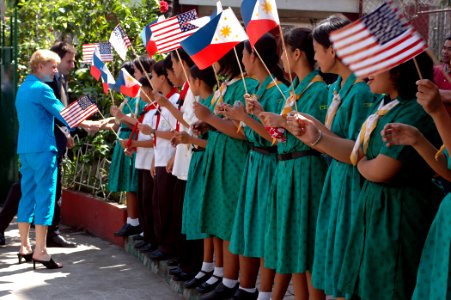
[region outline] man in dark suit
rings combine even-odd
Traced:
[[[55,121],[54,133],[58,151],[57,164],[58,162],[58,172],[57,187],[55,199],[55,207],[53,221],[51,226],[49,226],[47,236],[47,247],[76,247],[75,243],[67,241],[59,234],[59,227],[61,211],[61,201],[62,189],[61,182],[62,178],[61,173],[61,164],[67,148],[73,147],[73,139],[65,126],[58,121]],[[53,90],[57,98],[66,106],[69,104],[68,86],[67,77],[71,71],[75,68],[75,59],[76,51],[73,46],[65,42],[58,42],[54,44],[50,50],[57,53],[62,60],[58,66],[58,73],[49,85]]]
[[[61,194],[62,194],[61,181],[61,163],[67,147],[71,148],[73,145],[73,140],[67,129],[62,123],[55,119],[55,126],[54,131],[55,139],[58,151],[58,172],[57,187],[55,199],[55,207],[52,225],[48,227],[47,242],[47,247],[76,247],[76,244],[65,239],[59,233]],[[66,106],[69,104],[69,99],[67,81],[67,77],[71,71],[75,66],[75,59],[76,51],[73,46],[65,42],[57,42],[50,50],[57,53],[61,58],[61,62],[58,66],[58,73],[54,78],[53,82],[48,83],[53,90],[57,98]],[[3,208],[0,214],[0,245],[5,245],[5,241],[4,232],[16,213],[21,194],[20,185],[19,181],[11,187]]]

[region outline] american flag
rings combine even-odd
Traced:
[[[99,111],[97,105],[87,96],[82,96],[77,100],[73,102],[68,106],[61,111],[60,114],[66,121],[71,128],[77,127],[79,123],[85,120],[95,113]]]
[[[150,42],[154,42],[159,53],[163,53],[171,51],[180,48],[180,42],[195,32],[198,28],[192,24],[186,23],[197,18],[197,14],[194,9],[189,11],[159,22],[155,23],[150,26],[152,32],[152,36]]]
[[[426,50],[427,44],[415,29],[409,23],[391,1],[382,5],[373,12],[350,24],[330,34],[330,38],[338,55],[347,66],[359,77],[364,77],[391,69],[411,59]]]
[[[93,52],[98,45],[100,53],[100,57],[103,62],[109,62],[113,60],[113,57],[112,50],[110,42],[99,42],[101,43],[83,44],[82,47],[82,63],[88,64],[92,64],[92,60]]]
[[[117,53],[118,53],[122,60],[125,60],[128,48],[132,45],[127,35],[124,30],[120,24],[118,24],[113,30],[110,36],[110,37],[109,41]]]

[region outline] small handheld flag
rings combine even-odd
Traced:
[[[81,122],[89,118],[90,116],[99,111],[97,105],[87,96],[82,96],[77,100],[73,102],[65,108],[60,112],[61,115],[71,128],[77,127]]]
[[[337,54],[342,60],[358,77],[364,77],[391,69],[413,58],[426,50],[427,44],[415,29],[408,22],[394,5],[391,1],[383,4],[373,12],[350,24],[342,28],[331,33],[330,37]]]
[[[127,35],[124,30],[120,24],[118,24],[113,30],[110,36],[110,37],[109,41],[122,60],[125,60],[128,49],[131,45],[131,43]]]
[[[234,46],[247,39],[247,35],[230,7],[229,9],[224,10],[203,27],[201,28],[195,33],[181,42],[181,44],[185,51],[190,55],[192,59],[200,69],[205,69],[221,58],[231,50]]]
[[[114,86],[115,82],[114,78],[109,70],[105,64],[101,61],[99,53],[99,48],[96,48],[93,54],[92,61],[92,63],[90,71],[91,75],[98,81],[101,77],[102,79],[103,87],[105,94],[107,94],[109,88]]]
[[[157,52],[164,53],[180,48],[180,42],[194,33],[198,28],[188,22],[197,18],[197,14],[194,9],[189,11],[155,23],[150,25],[151,37],[149,44],[146,48],[150,56]]]
[[[279,25],[280,23],[276,4],[276,0],[243,0],[241,6],[241,13],[246,30],[251,45],[253,48],[255,44],[263,35]]]
[[[113,57],[111,45],[109,42],[99,42],[101,43],[83,44],[82,47],[82,63],[89,64],[93,63],[92,62],[92,58],[94,51],[96,47],[100,47],[99,48],[100,59],[104,62],[109,62],[113,60]]]
[[[115,87],[114,89],[119,92],[123,94],[132,98],[136,97],[140,91],[141,83],[138,81],[125,70],[127,69],[122,68],[116,81]]]

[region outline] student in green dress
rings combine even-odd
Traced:
[[[283,299],[291,275],[296,299],[324,299],[323,293],[312,288],[307,274],[311,272],[313,260],[314,236],[319,203],[324,178],[328,167],[326,159],[318,152],[312,149],[310,144],[303,143],[289,132],[285,130],[284,135],[285,141],[278,141],[278,163],[269,195],[267,217],[267,228],[264,252],[264,263],[266,267],[276,270],[277,274],[271,299]],[[327,86],[314,68],[314,55],[311,30],[304,28],[296,28],[285,35],[287,53],[281,56],[285,72],[296,74],[292,86],[287,92],[288,102],[281,105],[277,113],[260,113],[265,125],[274,128],[288,128],[285,117],[288,111],[297,109],[313,116],[320,120],[324,120],[327,106]]]
[[[433,172],[411,146],[397,146],[387,147],[379,134],[386,123],[399,122],[419,127],[423,135],[434,144],[440,143],[436,129],[432,120],[417,102],[415,96],[416,88],[415,83],[419,78],[414,62],[411,60],[390,70],[369,77],[368,83],[372,92],[386,95],[374,109],[373,113],[364,123],[351,153],[350,159],[365,179],[358,200],[359,208],[351,230],[349,242],[346,248],[338,284],[338,289],[348,294],[357,296],[363,299],[410,299],[413,292],[420,256],[429,227],[436,212],[438,201],[442,196],[437,186],[432,183]],[[316,140],[320,133],[310,122],[300,117],[298,124],[306,139]],[[432,62],[425,53],[415,57],[424,78],[432,78]],[[320,140],[319,145],[328,140]]]
[[[204,296],[200,299],[227,299],[233,296],[238,287],[238,279],[239,267],[238,256],[232,254],[229,250],[229,243],[231,236],[233,221],[239,194],[240,181],[249,149],[247,142],[243,141],[241,133],[237,133],[237,125],[232,121],[223,118],[222,112],[225,104],[234,105],[235,101],[240,101],[244,106],[244,97],[245,91],[240,74],[239,63],[235,56],[234,50],[230,50],[224,57],[214,64],[215,69],[219,69],[218,73],[225,76],[226,80],[215,93],[210,108],[199,103],[194,103],[194,108],[197,118],[216,129],[209,131],[208,142],[205,152],[205,173],[203,186],[200,196],[201,200],[200,221],[201,231],[211,235],[215,237],[215,253],[217,257],[222,247],[224,266],[224,277],[214,290]],[[245,82],[248,91],[254,91],[258,81],[246,77]],[[242,55],[243,43],[235,47],[239,55]],[[215,284],[220,280],[214,277],[207,284]],[[227,132],[230,136],[223,132]]]
[[[448,193],[441,203],[439,210],[430,228],[422,254],[418,272],[416,285],[412,300],[435,299],[451,299],[451,197],[451,193]],[[388,147],[395,145],[404,145],[413,147],[429,165],[434,171],[445,179],[451,182],[451,160],[444,155],[437,153],[437,149],[426,139],[419,129],[405,124],[395,123],[390,123],[385,126],[381,134]],[[432,118],[440,134],[448,153],[451,148],[451,134],[449,130],[451,127],[451,120],[442,101],[436,85],[428,80],[421,80],[417,82],[418,90],[417,97],[418,101]]]
[[[314,263],[312,273],[313,287],[324,291],[327,296],[342,297],[346,295],[337,289],[337,284],[342,265],[344,253],[349,237],[349,233],[357,212],[359,194],[363,180],[358,171],[351,163],[349,156],[361,126],[369,113],[370,108],[376,100],[365,82],[358,80],[348,67],[344,65],[336,55],[329,38],[329,33],[349,24],[349,20],[331,16],[320,23],[313,31],[313,45],[315,52],[315,58],[322,72],[336,74],[340,77],[329,88],[328,100],[329,104],[324,126],[319,120],[308,117],[314,121],[317,128],[321,130],[321,135],[315,136],[314,140],[308,140],[296,134],[302,141],[308,143],[315,142],[315,149],[330,156],[331,162],[325,179],[319,207],[318,219],[315,242]],[[294,118],[288,117],[289,124],[294,126],[293,131],[298,132],[297,124],[290,122]]]
[[[214,263],[213,262],[213,239],[201,231],[198,220],[199,220],[200,203],[199,194],[203,184],[204,162],[204,154],[207,143],[208,135],[208,130],[199,130],[202,126],[197,122],[192,125],[193,131],[197,134],[191,134],[186,131],[175,132],[172,141],[173,145],[185,144],[193,154],[190,161],[183,205],[182,224],[182,233],[185,234],[188,241],[203,240],[203,262],[200,270],[193,279],[186,281],[184,285],[187,288],[195,288],[209,279],[213,274]],[[189,75],[190,88],[194,96],[200,97],[200,103],[204,105],[209,106],[213,97],[213,88],[216,84],[215,76],[212,68],[208,68],[200,71],[197,66],[193,66],[189,71]],[[221,261],[216,260],[217,267],[223,268]],[[187,249],[187,251],[200,251],[196,248],[194,249]]]
[[[124,123],[120,123],[118,132],[119,138],[115,145],[111,162],[109,176],[108,188],[110,192],[126,192],[127,206],[127,220],[125,225],[113,234],[123,237],[141,233],[141,227],[139,222],[138,201],[137,197],[138,183],[138,179],[137,172],[135,168],[135,164],[136,152],[129,156],[125,155],[123,146],[129,138],[132,130],[131,126]],[[119,107],[122,113],[130,116],[136,118],[140,115],[147,103],[139,98],[131,98],[127,96],[124,101]],[[118,127],[113,118],[108,124],[104,124],[101,129],[117,130]],[[134,77],[134,68],[132,62],[128,62],[121,65]]]
[[[245,124],[240,131],[244,139],[248,141],[251,146],[242,177],[240,190],[229,249],[234,254],[239,255],[240,269],[240,286],[233,299],[270,299],[274,276],[274,270],[267,269],[260,263],[263,257],[266,218],[267,198],[277,163],[277,147],[272,145],[272,139],[259,119],[259,113],[263,111],[279,112],[281,107],[286,80],[283,71],[279,66],[279,58],[276,39],[271,34],[264,34],[255,45],[255,49],[259,54],[267,68],[271,71],[270,75],[250,44],[246,40],[242,59],[247,75],[258,80],[259,85],[253,96],[245,95],[248,110],[246,112],[243,106],[224,105],[225,117]],[[260,265],[262,266],[260,280],[260,292],[255,288]]]

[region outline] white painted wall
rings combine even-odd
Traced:
[[[359,13],[359,0],[276,0],[276,2],[278,9],[310,11],[333,12]],[[215,0],[179,0],[179,4],[194,5],[198,5],[202,6],[206,5],[210,6],[214,6],[216,2]],[[223,7],[239,7],[241,3],[241,0],[222,0]]]

